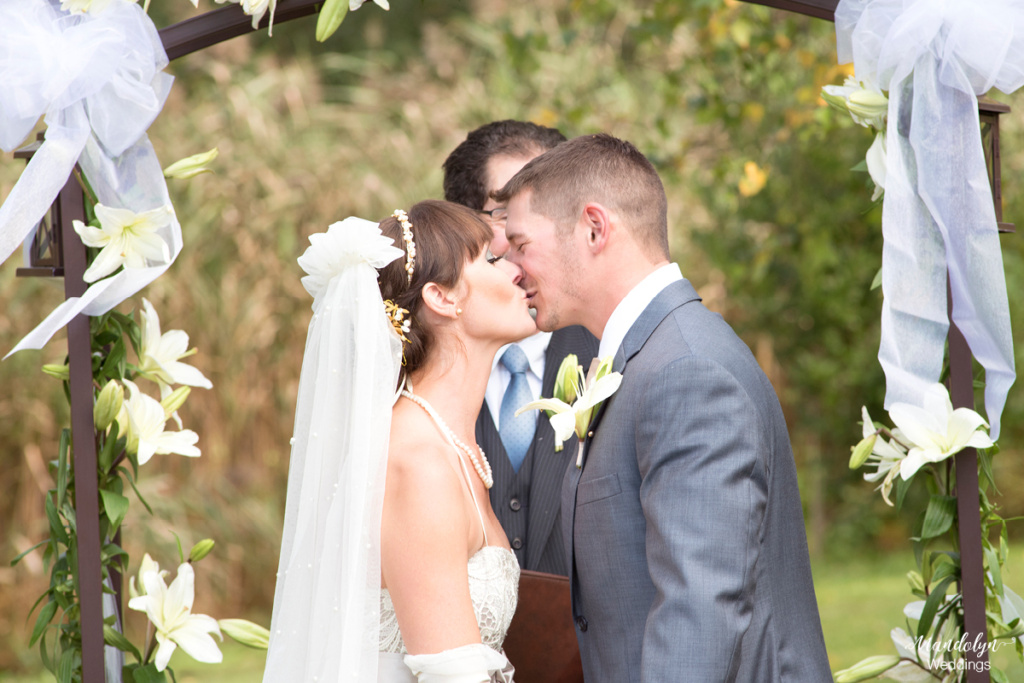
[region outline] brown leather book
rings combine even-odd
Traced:
[[[523,570],[520,577],[518,607],[503,645],[506,655],[515,669],[515,683],[582,683],[584,679],[571,608],[570,584],[567,577],[527,570]]]

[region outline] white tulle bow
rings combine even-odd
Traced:
[[[947,332],[947,270],[953,306],[953,318],[986,373],[985,403],[993,438],[998,438],[1001,411],[1015,377],[1013,349],[1005,281],[993,201],[980,136],[977,96],[995,86],[1008,94],[1024,84],[1024,0],[988,0],[980,5],[974,0],[841,0],[835,14],[839,63],[853,61],[857,78],[872,82],[889,93],[885,193],[883,209],[883,310],[879,357],[887,379],[886,408],[897,402],[921,405],[926,388],[940,378]]]
[[[365,263],[377,270],[405,254],[394,245],[394,241],[381,233],[377,223],[356,217],[350,217],[329,226],[327,232],[310,235],[310,245],[298,260],[299,265],[308,274],[300,281],[315,301],[325,289],[331,279],[354,265]]]
[[[101,204],[140,213],[171,204],[160,164],[145,132],[162,108],[173,79],[162,72],[168,61],[154,24],[137,4],[124,0],[115,0],[103,10],[85,14],[64,12],[56,0],[21,0],[5,3],[0,28],[0,148],[9,151],[22,142],[43,115],[47,126],[45,140],[0,208],[0,262],[7,259],[29,235],[47,211],[78,162]],[[170,259],[138,268],[128,268],[90,287],[81,298],[68,299],[11,351],[42,347],[55,332],[80,313],[100,316],[162,274],[181,250],[181,231],[174,216],[160,234],[169,247]]]

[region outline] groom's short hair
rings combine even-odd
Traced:
[[[445,199],[478,210],[482,209],[488,197],[488,161],[495,156],[532,157],[539,155],[566,141],[565,137],[559,130],[526,121],[512,120],[502,120],[489,123],[474,129],[449,155],[442,166],[444,174],[443,186]]]
[[[531,190],[530,209],[552,220],[564,236],[571,232],[587,202],[597,202],[615,211],[638,244],[651,257],[669,258],[667,227],[667,201],[663,185],[654,167],[633,144],[606,134],[579,136],[560,145],[529,162],[499,191],[491,195],[497,202],[504,204],[523,191]]]

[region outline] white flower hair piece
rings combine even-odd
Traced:
[[[402,228],[403,238],[407,254],[405,268],[410,286],[415,268],[416,246],[414,240],[411,223],[406,212],[401,209],[397,209],[393,212],[392,216],[397,219]]]
[[[300,280],[307,291],[315,299],[325,290],[330,280],[347,269],[364,262],[378,270],[403,255],[403,251],[395,246],[393,240],[382,234],[377,223],[355,217],[350,217],[330,225],[326,232],[313,234],[309,239],[311,244],[297,261],[307,275]]]

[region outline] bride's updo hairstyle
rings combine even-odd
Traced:
[[[453,288],[461,280],[464,264],[477,257],[493,238],[493,231],[475,211],[457,204],[438,200],[426,200],[413,205],[408,211],[408,220],[412,227],[412,235],[415,246],[414,271],[410,284],[403,257],[395,260],[379,271],[379,287],[383,300],[390,300],[399,307],[407,310],[411,328],[405,334],[403,376],[413,373],[424,363],[435,342],[433,330],[424,323],[422,292],[423,286],[431,282],[446,288]],[[379,223],[383,234],[394,239],[395,246],[408,253],[401,224],[397,218],[390,216]]]

